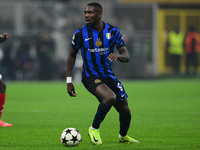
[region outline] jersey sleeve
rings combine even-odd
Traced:
[[[121,47],[126,46],[123,38],[121,33],[119,29],[117,27],[116,33],[116,37],[115,44],[118,49]]]
[[[74,49],[79,50],[81,48],[80,35],[79,37],[80,33],[79,30],[80,32],[79,28],[73,35],[71,44]]]

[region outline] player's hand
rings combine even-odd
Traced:
[[[108,58],[110,61],[117,60],[118,56],[116,55],[118,54],[110,53],[108,57]]]
[[[72,97],[76,97],[77,95],[75,91],[74,85],[72,83],[68,83],[67,86],[67,90],[68,94]]]
[[[4,39],[8,39],[12,37],[10,34],[6,33],[3,34]]]

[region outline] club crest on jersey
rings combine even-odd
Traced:
[[[109,39],[111,38],[111,33],[106,33],[106,38]]]
[[[97,79],[94,81],[96,84],[101,82],[101,80],[99,79]]]
[[[95,44],[96,44],[97,48],[98,47],[102,46],[102,40],[101,42],[100,38],[98,38]]]

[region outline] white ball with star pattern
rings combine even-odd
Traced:
[[[61,143],[65,146],[77,146],[81,141],[81,135],[79,131],[77,129],[73,128],[67,128],[65,129],[64,129],[60,137]]]

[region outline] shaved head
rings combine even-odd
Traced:
[[[101,4],[100,4],[96,2],[92,2],[88,4],[87,5],[87,6],[91,6],[96,7],[99,11],[100,12],[102,13],[103,12],[103,8],[102,8]]]

